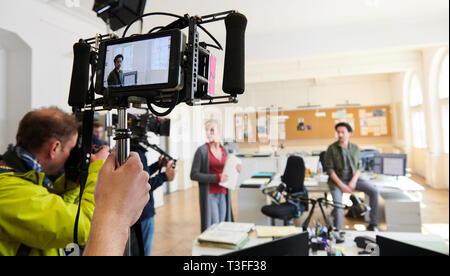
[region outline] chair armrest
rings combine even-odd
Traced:
[[[304,199],[308,199],[308,193],[304,191],[305,192],[301,192],[293,193],[289,194],[290,197],[295,198]]]

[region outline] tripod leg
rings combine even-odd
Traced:
[[[302,226],[304,232],[305,231],[306,231],[309,225],[311,219],[314,212],[315,207],[316,203],[316,201],[314,201],[312,205],[311,210],[308,216]]]
[[[323,217],[326,223],[328,230],[331,230],[333,226],[332,226],[330,221],[327,215],[326,215],[322,205],[320,201],[319,203],[319,207],[321,211]]]

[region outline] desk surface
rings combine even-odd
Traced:
[[[373,175],[367,174],[362,174],[361,177],[377,187],[381,193],[411,192],[421,192],[425,190],[424,187],[409,178],[404,176],[396,178],[394,177],[382,176],[378,178],[374,178]],[[328,178],[323,175],[310,179],[305,179],[305,186],[309,192],[325,192],[329,191],[328,184],[327,185]],[[266,187],[270,187],[277,186],[281,183],[281,173],[277,173],[272,180]],[[258,188],[262,184],[258,183]]]
[[[345,242],[336,245],[337,248],[341,248],[346,256],[361,256],[357,253],[363,250],[359,249],[353,239],[358,236],[368,236],[374,238],[378,235],[412,244],[418,246],[440,252],[449,255],[449,248],[445,241],[441,237],[434,235],[428,235],[417,233],[384,232],[353,231],[345,231]],[[226,254],[234,250],[221,248],[207,247],[201,247],[196,238],[193,242],[192,251],[192,256],[216,256]],[[271,241],[271,238],[258,238],[255,232],[251,237],[248,243],[243,247],[246,248]],[[314,253],[310,251],[310,256],[326,256],[326,251],[318,251]],[[298,228],[299,234],[302,228]]]

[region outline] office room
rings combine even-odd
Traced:
[[[325,0],[169,1],[20,0],[0,2],[0,184],[0,192],[0,255],[82,255],[183,256],[225,255],[234,256],[325,256],[448,255],[449,241],[449,29],[449,2],[445,0]],[[43,203],[29,204],[31,193],[38,193]],[[43,208],[51,200],[67,209],[57,211],[57,206]],[[41,175],[38,179],[26,177],[31,171]],[[37,219],[41,216],[54,215],[56,219]],[[36,229],[51,229],[41,236]],[[28,208],[17,208],[22,200]],[[25,184],[23,188],[13,184],[18,181]],[[64,172],[63,188],[58,185]]]

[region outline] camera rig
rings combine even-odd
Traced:
[[[243,94],[245,90],[245,31],[247,23],[246,17],[235,10],[201,16],[191,16],[187,14],[183,16],[162,12],[148,13],[138,17],[125,28],[122,39],[113,34],[101,35],[86,39],[80,39],[74,46],[74,60],[68,104],[72,107],[74,113],[79,114],[82,122],[82,134],[77,147],[72,151],[70,160],[66,166],[66,171],[76,171],[70,178],[80,180],[80,203],[85,182],[87,178],[92,146],[92,132],[94,111],[109,110],[118,110],[118,123],[114,138],[117,142],[117,158],[120,165],[124,163],[130,152],[130,139],[132,133],[127,124],[128,115],[127,110],[131,104],[147,104],[147,108],[154,114],[161,117],[168,115],[179,103],[184,102],[190,106],[234,103],[238,103],[238,95]],[[168,35],[171,43],[167,79],[166,83],[156,82],[114,87],[105,85],[105,65],[109,46],[149,39],[156,39]],[[203,24],[224,20],[227,29],[223,83],[222,89],[229,96],[216,96],[211,89],[215,80],[215,59],[207,48],[223,49],[219,42],[207,31]],[[175,21],[165,26],[155,27],[146,34],[126,37],[127,32],[134,23],[155,15],[160,15],[176,17]],[[199,41],[199,29],[203,30],[215,43],[211,44]],[[77,233],[78,215],[77,215],[74,232],[74,242],[78,244]],[[168,109],[164,112],[158,112],[153,106]],[[188,27],[188,38],[180,31]]]

